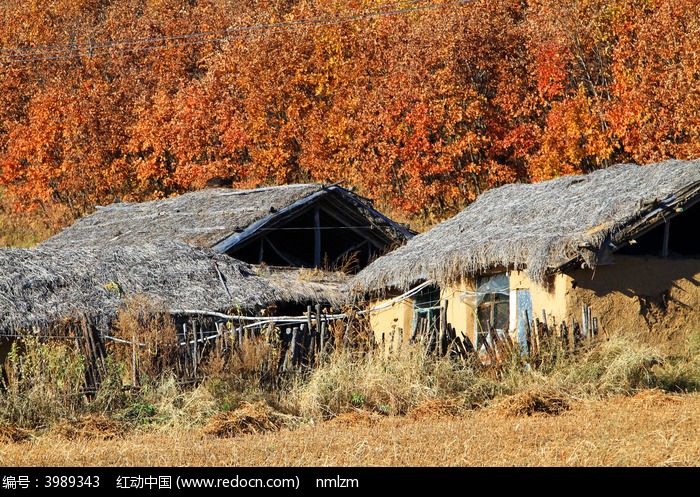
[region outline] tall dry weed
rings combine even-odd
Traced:
[[[43,342],[34,337],[25,337],[14,342],[4,365],[3,391],[0,395],[0,415],[6,420],[19,426],[32,428],[50,424],[60,420],[72,419],[84,412],[87,407],[87,399],[84,391],[85,381],[85,365],[82,357],[68,342],[56,340]]]
[[[656,377],[656,386],[666,391],[679,392],[693,392],[700,391],[700,330],[686,330],[688,331],[675,333],[670,339],[672,343],[670,351],[654,369]]]
[[[280,351],[274,335],[270,336],[266,333],[244,337],[239,340],[236,334],[233,334],[226,348],[213,351],[202,363],[203,380],[202,385],[206,387],[220,409],[225,410],[235,409],[244,401],[275,398],[285,377],[279,370],[280,364]]]
[[[412,407],[444,395],[465,391],[474,381],[475,370],[447,357],[437,357],[426,354],[423,348],[416,344],[404,346],[400,354],[386,356],[376,351],[356,352],[349,349],[337,349],[326,363],[313,370],[289,392],[286,402],[288,410],[295,410],[302,416],[320,418],[331,418],[354,409],[366,409],[384,414],[401,415],[407,413]]]
[[[113,328],[114,336],[123,341],[119,342],[108,342],[109,351],[118,363],[125,365],[129,376],[123,379],[135,386],[141,386],[163,375],[167,376],[178,370],[179,349],[180,347],[176,329],[170,316],[165,308],[143,294],[125,298],[124,304],[119,310]]]
[[[662,362],[663,356],[659,349],[637,341],[622,337],[615,337],[602,341],[570,363],[551,372],[550,381],[561,388],[582,395],[597,397],[622,394],[627,396],[641,389],[654,387],[655,381],[654,367]]]

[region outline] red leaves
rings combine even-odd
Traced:
[[[568,76],[566,69],[566,60],[564,55],[562,54],[563,48],[557,43],[550,41],[538,47],[538,49],[535,60],[535,68],[538,93],[545,102],[550,102],[556,98],[563,95]]]
[[[476,2],[340,23],[306,22],[312,19],[338,19],[337,14],[386,6],[381,0],[314,2],[239,2],[234,10],[219,2],[121,0],[113,2],[57,0],[47,7],[10,0],[5,8],[7,27],[0,35],[2,48],[64,47],[44,61],[39,51],[24,59],[0,57],[0,187],[22,199],[50,200],[72,206],[74,216],[115,198],[146,199],[201,187],[212,177],[231,177],[238,186],[293,182],[340,180],[360,187],[362,193],[414,215],[439,217],[454,212],[486,189],[511,181],[530,181],[589,170],[611,162],[658,160],[667,157],[692,157],[700,153],[700,20],[698,2],[591,0],[569,3],[555,0]],[[74,46],[108,46],[102,56],[78,56]]]

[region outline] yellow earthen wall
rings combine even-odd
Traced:
[[[589,270],[575,270],[567,273],[566,305],[569,312],[580,322],[582,305],[590,306],[592,316],[598,318],[600,332],[610,334],[625,332],[674,330],[700,332],[700,258],[666,259],[656,257],[626,256],[617,255],[614,264],[598,266],[594,272]]]
[[[600,333],[616,333],[624,331],[651,330],[664,328],[700,331],[700,259],[665,259],[649,257],[617,256],[614,264],[599,266],[593,271],[586,269],[568,271],[551,276],[545,286],[534,282],[522,271],[510,271],[511,306],[516,305],[514,298],[516,289],[530,289],[533,317],[542,320],[542,310],[546,313],[548,324],[556,323],[557,327],[564,319],[569,326],[572,318],[581,324],[582,305],[591,306],[591,315],[597,319]],[[461,336],[473,341],[475,314],[473,292],[475,287],[473,280],[466,279],[461,282],[441,289],[441,301],[448,300],[447,320]],[[408,299],[371,314],[370,323],[379,344],[383,333],[387,348],[393,325],[396,327],[393,346],[398,347],[399,328],[403,329],[403,340],[407,341],[411,335],[413,323],[413,301]],[[514,335],[517,324],[511,320],[510,331]],[[382,302],[374,301],[373,306]]]
[[[394,338],[393,347],[396,348],[402,337],[404,342],[408,341],[412,330],[413,314],[413,305],[412,300],[408,299],[396,303],[383,309],[371,312],[369,317],[370,325],[374,333],[375,340],[377,344],[384,342],[387,351],[391,343],[392,329],[394,330]],[[389,299],[384,300],[376,300],[372,302],[370,308],[386,303]]]

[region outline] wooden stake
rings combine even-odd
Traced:
[[[535,345],[533,337],[532,328],[530,324],[529,316],[526,308],[522,312],[522,319],[526,326],[526,342],[527,346],[528,354],[531,355],[535,353]]]
[[[592,319],[593,327],[593,333],[594,337],[597,337],[599,333],[598,324],[598,319],[597,317],[593,317]]]
[[[592,320],[591,315],[591,310],[590,306],[587,306],[586,311],[587,333],[587,341],[589,345],[592,343],[593,328],[591,320]]]
[[[135,387],[139,386],[138,364],[137,353],[137,347],[136,336],[132,334],[132,361],[133,383]]]
[[[326,334],[327,328],[327,324],[324,320],[321,323],[321,335],[322,339],[321,346],[321,352],[322,356],[326,356],[326,349],[328,346],[328,341],[323,337],[326,337],[327,333]]]
[[[392,325],[390,337],[389,345],[389,349],[388,353],[390,357],[391,356],[393,352],[393,347],[395,335],[396,325]]]
[[[438,341],[438,352],[440,356],[444,355],[445,351],[445,341],[447,330],[447,309],[448,301],[446,298],[440,308],[440,329]]]
[[[542,322],[546,328],[548,327],[547,322],[547,318],[545,309],[542,309]]]
[[[194,378],[196,381],[197,375],[198,357],[197,334],[197,327],[195,322],[193,322],[192,325],[193,352],[193,366]]]
[[[572,352],[574,351],[575,347],[575,340],[573,326],[571,330],[568,329],[565,322],[562,322],[563,329],[567,336],[568,350]]]
[[[293,327],[292,331],[292,335],[290,351],[290,357],[289,359],[291,367],[295,367],[297,356],[297,339],[299,332],[299,327]]]
[[[316,342],[316,335],[318,334],[318,330],[314,331],[312,325],[312,306],[307,304],[307,328],[309,333],[311,337],[311,346],[310,355],[313,356],[316,354],[315,348]]]

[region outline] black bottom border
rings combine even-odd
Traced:
[[[510,490],[518,492],[539,487],[546,489],[565,488],[598,492],[616,482],[626,491],[640,490],[646,493],[657,486],[667,492],[673,487],[683,488],[689,483],[695,483],[700,473],[697,468],[573,468],[476,467],[377,467],[127,467],[0,467],[0,491],[6,495],[34,493],[41,490],[56,491],[68,490],[74,494],[96,494],[103,492],[174,494],[227,494],[244,492],[291,493],[301,494],[334,492],[342,490],[371,493],[404,491],[412,494],[418,492],[450,491],[456,488],[470,492],[485,489],[501,492]]]

